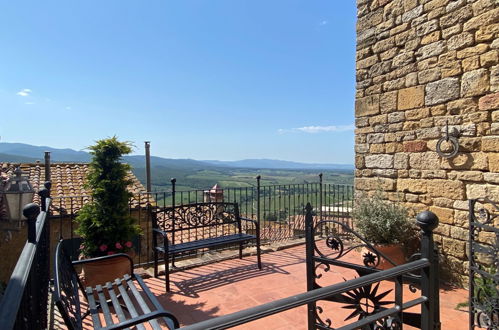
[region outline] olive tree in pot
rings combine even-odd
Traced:
[[[356,199],[353,214],[355,225],[360,235],[380,252],[385,255],[396,264],[401,264],[406,262],[406,252],[407,244],[414,240],[416,236],[416,229],[413,223],[409,220],[408,211],[404,206],[396,203],[384,200],[380,191],[378,191],[371,197],[363,194]],[[377,269],[387,269],[393,267],[392,263],[381,256]],[[366,250],[362,252],[363,258],[368,251]]]
[[[128,205],[131,194],[126,188],[132,183],[127,177],[130,169],[129,165],[121,162],[121,157],[131,152],[131,144],[127,142],[121,142],[115,137],[95,141],[95,145],[89,147],[92,160],[89,165],[89,172],[87,178],[86,186],[91,192],[91,201],[83,206],[76,219],[78,226],[76,232],[83,239],[80,248],[81,258],[93,258],[122,253],[133,256],[133,240],[140,232],[140,228],[129,214]],[[111,281],[123,274],[130,272],[130,262],[125,258],[113,258],[90,263],[83,266],[84,279],[87,285],[103,284],[107,281]]]

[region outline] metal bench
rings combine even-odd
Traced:
[[[165,266],[165,281],[166,291],[170,291],[169,263],[171,258],[174,267],[175,255],[195,250],[219,247],[224,245],[239,244],[239,256],[242,260],[243,245],[251,241],[256,241],[258,267],[261,269],[260,242],[260,228],[258,222],[254,220],[240,217],[237,203],[213,202],[203,202],[161,208],[155,211],[152,215],[154,266],[154,275],[158,278],[158,256],[162,253]],[[242,220],[252,226],[243,232]],[[252,233],[248,233],[251,229]]]
[[[119,254],[72,262],[64,250],[61,242],[57,245],[55,258],[54,301],[68,329],[83,329],[83,319],[90,314],[94,329],[122,329],[134,326],[138,329],[146,329],[145,324],[149,323],[147,328],[158,329],[164,329],[164,325],[169,329],[174,329],[179,327],[178,319],[163,308],[139,275],[133,274],[133,261],[127,254]],[[109,282],[93,287],[84,287],[75,270],[74,265],[97,261],[109,258],[127,258],[130,262],[130,273],[118,278],[113,283]],[[88,311],[83,314],[80,302],[80,290],[88,303]],[[104,324],[100,321],[103,314]]]

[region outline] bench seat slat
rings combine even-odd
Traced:
[[[126,319],[120,303],[114,290],[113,284],[110,282],[106,282],[106,287],[109,293],[113,307],[117,315],[118,319],[120,322],[124,322]]]
[[[138,316],[139,315],[136,310],[135,307],[122,283],[121,279],[116,279],[114,283],[116,283],[115,284],[119,290],[122,298],[125,303],[125,305],[132,318],[134,318]],[[136,325],[137,329],[145,329],[144,325],[140,324]]]
[[[95,289],[95,293],[96,291],[99,299],[99,302],[103,312],[105,321],[107,326],[114,324],[114,323],[112,319],[110,310],[105,296],[101,285],[97,285]]]
[[[100,328],[102,327],[99,316],[97,305],[93,294],[93,290],[91,287],[87,287],[86,290],[86,295],[90,310],[90,313],[94,327],[96,328]]]
[[[194,241],[183,243],[175,244],[168,247],[170,253],[176,253],[189,251],[201,248],[207,248],[220,245],[227,244],[242,242],[255,239],[256,236],[243,233],[239,234],[236,234],[217,237],[210,238]],[[164,249],[161,245],[155,248],[159,251],[164,252]]]
[[[127,283],[129,288],[143,312],[143,314],[147,314],[152,312],[151,311],[149,307],[141,295],[138,291],[134,283],[133,284],[133,280],[127,273],[124,277],[124,278]],[[151,326],[155,329],[161,330],[161,326],[159,324],[157,320],[150,320],[149,322]]]

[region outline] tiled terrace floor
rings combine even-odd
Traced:
[[[172,274],[172,292],[165,294],[163,278],[150,278],[145,281],[163,305],[177,316],[182,325],[187,325],[293,295],[306,291],[305,255],[304,245],[298,246],[262,255],[263,270],[258,270],[255,257],[247,257],[242,260],[233,259],[194,268]],[[446,288],[440,290],[440,298],[442,329],[467,329],[468,315],[466,311],[456,310],[456,305],[467,300],[467,290]],[[301,307],[246,324],[236,329],[306,329],[306,307]],[[324,315],[333,321],[332,327],[337,327],[351,311],[341,308],[339,304],[324,305]],[[345,278],[353,278],[354,274],[349,270],[335,268],[323,276],[321,284],[325,285],[341,282]],[[378,293],[393,288],[393,284],[386,281]],[[420,292],[413,294],[406,288],[403,296],[418,297]]]

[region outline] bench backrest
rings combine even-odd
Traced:
[[[79,294],[79,285],[78,276],[68,255],[65,253],[62,242],[59,242],[56,248],[55,259],[54,293],[54,299],[60,313],[69,329],[83,329]]]
[[[215,202],[202,202],[161,208],[155,211],[152,216],[153,224],[153,228],[157,228],[168,233],[168,238],[172,244],[186,242],[213,237],[216,237],[238,233],[241,233],[241,221],[237,203]]]

